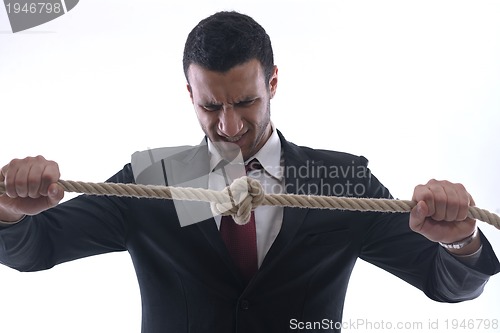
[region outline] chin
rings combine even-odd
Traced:
[[[236,159],[239,155],[243,154],[242,153],[240,146],[236,143],[225,141],[212,141],[212,142],[219,152],[223,158],[229,161]]]

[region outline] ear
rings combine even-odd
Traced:
[[[276,93],[277,86],[278,82],[278,70],[277,66],[274,66],[273,72],[270,79],[269,84],[270,98],[273,98]]]
[[[191,86],[190,86],[188,82],[186,85],[186,87],[189,93],[190,98],[192,102],[193,103],[194,103],[193,99],[193,95]]]

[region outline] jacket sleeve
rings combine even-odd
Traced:
[[[34,271],[48,269],[60,263],[103,253],[126,250],[127,229],[126,216],[127,206],[124,199],[110,197],[81,195],[37,215],[26,217],[18,223],[7,227],[0,227],[0,263],[20,271]],[[130,165],[127,166],[107,181],[113,182],[132,182],[133,178]]]
[[[500,264],[490,244],[484,235],[480,233],[483,246],[480,257],[474,266],[468,266],[447,251],[437,243],[430,241],[421,235],[412,231],[409,227],[409,213],[376,213],[365,227],[364,240],[361,247],[360,258],[388,271],[420,289],[431,299],[443,302],[458,302],[475,298],[481,294],[485,285],[490,277],[500,271]],[[367,185],[370,197],[378,197],[391,198],[389,192],[372,174]]]

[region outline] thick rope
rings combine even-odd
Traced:
[[[245,224],[249,219],[251,211],[260,205],[322,209],[331,209],[355,211],[388,212],[409,212],[417,203],[413,201],[403,200],[342,197],[309,195],[285,194],[265,194],[259,182],[249,177],[240,177],[222,191],[217,191],[200,188],[180,187],[113,183],[95,183],[76,181],[59,180],[58,184],[65,191],[93,195],[106,195],[127,197],[169,199],[206,202],[211,203],[211,209],[215,215],[232,215],[236,223]],[[468,217],[480,220],[500,229],[500,217],[486,210],[475,207],[469,207]],[[0,182],[0,194],[5,193],[5,185]]]

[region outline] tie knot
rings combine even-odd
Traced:
[[[259,161],[255,158],[253,159],[245,165],[245,169],[246,173],[250,173],[249,172],[263,169],[263,167]]]

